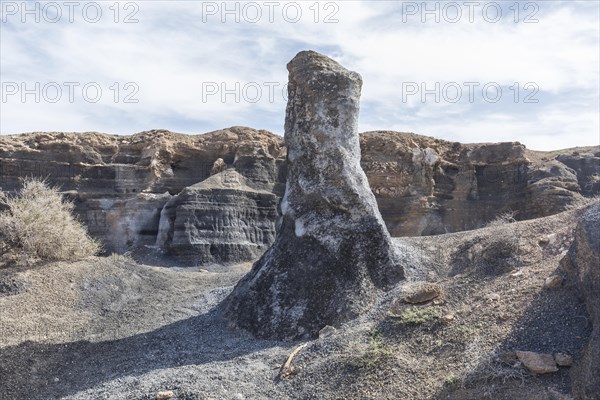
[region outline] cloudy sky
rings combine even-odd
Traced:
[[[28,2],[0,0],[2,15],[0,36],[2,96],[0,107],[0,134],[36,131],[96,131],[126,135],[158,127],[194,135],[239,124],[283,134],[286,98],[287,63],[299,50],[310,49],[329,55],[364,77],[359,130],[389,130],[408,131],[461,142],[521,141],[530,148],[544,150],[599,144],[600,10],[598,1],[475,1],[469,2],[351,1],[257,2],[165,1]]]

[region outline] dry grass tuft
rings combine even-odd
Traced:
[[[493,220],[486,224],[486,227],[497,227],[516,222],[515,215],[516,217],[516,212],[514,211],[508,211],[499,215]]]
[[[41,260],[52,261],[64,260],[73,261],[97,254],[101,248],[100,244],[89,236],[84,226],[73,216],[72,212],[74,207],[73,203],[63,198],[57,187],[49,187],[45,182],[35,178],[29,178],[24,181],[24,186],[16,196],[9,196],[4,193],[0,193],[0,203],[4,204],[4,210],[0,211],[0,250],[4,253],[11,251],[16,251],[31,261]]]

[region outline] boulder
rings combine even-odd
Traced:
[[[530,372],[534,374],[544,374],[557,372],[558,370],[554,357],[552,354],[539,353],[527,351],[517,351],[516,354],[518,358],[523,364],[527,369]]]
[[[313,337],[326,325],[336,326],[368,310],[374,303],[378,289],[389,289],[404,277],[400,256],[392,242],[360,164],[360,149],[357,125],[362,80],[359,74],[347,70],[336,62],[316,52],[301,51],[288,65],[289,80],[285,130],[285,141],[287,148],[287,184],[281,207],[281,217],[275,242],[239,283],[223,304],[224,313],[232,325],[262,337],[290,338]]]
[[[431,300],[438,297],[442,294],[442,289],[440,285],[436,283],[426,282],[415,282],[403,286],[403,296],[402,298],[404,302],[414,304],[423,303]]]

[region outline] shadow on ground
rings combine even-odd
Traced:
[[[543,290],[536,296],[522,316],[516,322],[513,329],[496,348],[498,354],[520,350],[547,353],[563,352],[573,356],[576,364],[580,360],[582,351],[590,336],[592,326],[584,304],[579,297],[576,289],[572,286],[549,290]],[[445,399],[478,400],[488,398],[499,400],[506,399],[525,398],[533,400],[563,400],[571,391],[571,368],[560,368],[559,372],[545,375],[532,375],[525,373],[510,372],[511,367],[498,361],[488,360],[482,354],[482,360],[464,378],[464,385],[448,385],[434,397],[439,400]]]
[[[28,341],[15,346],[0,349],[0,393],[9,394],[11,399],[39,399],[58,398],[76,393],[109,381],[128,376],[138,376],[153,370],[228,360],[274,346],[276,342],[252,339],[227,328],[225,321],[221,319],[216,309],[208,313],[176,322],[147,333],[114,340],[95,343],[84,341],[59,344],[44,344]]]

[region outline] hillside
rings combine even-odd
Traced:
[[[3,267],[0,287],[2,379],[1,390],[11,398],[120,399],[154,399],[159,391],[172,390],[176,399],[322,398],[493,399],[568,399],[572,388],[570,368],[564,367],[549,375],[532,375],[509,354],[517,350],[571,354],[576,366],[592,330],[583,302],[560,264],[571,244],[574,229],[582,208],[547,217],[475,230],[430,237],[394,239],[397,246],[408,256],[427,261],[428,271],[412,271],[409,279],[437,282],[445,294],[420,306],[400,302],[403,284],[387,294],[380,293],[376,308],[362,317],[339,328],[331,336],[309,341],[293,361],[296,373],[289,378],[278,381],[279,368],[299,342],[262,341],[229,329],[215,308],[248,269],[248,264],[211,272],[196,268],[164,268],[139,265],[127,257],[93,258],[76,263],[52,263],[29,268]],[[556,274],[568,278],[556,288],[544,288],[546,279]]]

